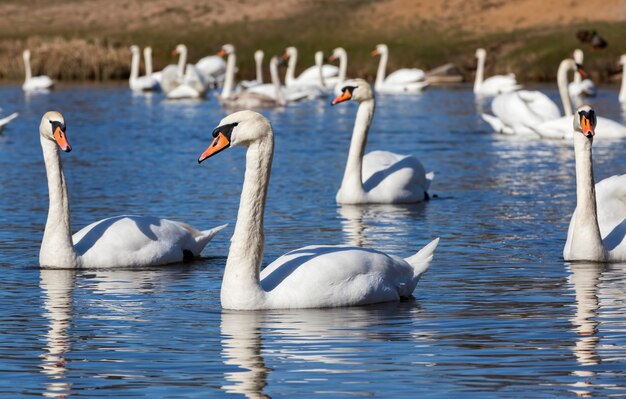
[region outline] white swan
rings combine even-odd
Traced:
[[[386,203],[413,203],[422,201],[428,198],[427,191],[434,175],[425,173],[424,167],[416,157],[409,155],[401,155],[386,151],[374,151],[363,156],[366,144],[369,128],[374,115],[375,101],[371,87],[364,79],[354,79],[346,82],[342,95],[332,100],[331,105],[349,100],[353,100],[359,103],[344,176],[339,190],[336,197],[337,202],[343,204]]]
[[[295,75],[295,71],[298,58],[298,50],[292,46],[285,49],[285,53],[283,55],[283,59],[287,60],[288,62],[287,70],[285,76],[285,83],[286,87],[297,86],[315,86],[319,85],[319,75],[318,66],[314,65],[306,69],[296,78]],[[322,72],[325,79],[329,79],[338,75],[339,71],[338,67],[330,64],[324,64],[322,67],[323,71]]]
[[[225,54],[221,51],[216,55],[212,55],[201,58],[195,65],[195,67],[204,80],[208,85],[215,86],[222,83],[225,79],[226,67],[226,63],[223,58]]]
[[[566,261],[581,260],[607,262],[605,261],[621,262],[626,261],[626,174],[611,176],[594,185],[592,158],[592,146],[594,138],[597,118],[593,109],[589,106],[581,106],[574,115],[573,130],[575,155],[577,204],[570,223],[567,240],[564,249],[563,256]],[[598,135],[602,135],[602,130],[598,127]]]
[[[236,226],[232,239],[221,288],[221,304],[224,309],[244,310],[292,308],[316,308],[358,305],[392,301],[411,296],[421,275],[428,269],[438,242],[434,240],[416,254],[405,259],[370,249],[345,246],[309,246],[292,251],[279,258],[260,271],[263,258],[264,235],[263,218],[273,154],[274,141],[272,128],[268,120],[258,113],[250,111],[239,111],[224,118],[213,132],[214,140],[197,161],[200,162],[231,146],[247,146],[245,175]]]
[[[217,232],[226,226],[222,226],[201,232],[186,224],[169,220],[152,217],[122,216],[105,219],[89,225],[71,236],[69,200],[59,149],[68,152],[72,149],[67,141],[65,120],[60,113],[50,111],[42,117],[39,130],[49,189],[49,211],[39,255],[40,266],[62,268],[132,267],[164,264],[183,261],[197,256]]]
[[[146,76],[139,76],[140,62],[141,56],[139,46],[134,45],[130,47],[131,55],[132,53],[131,64],[131,70],[129,80],[129,85],[132,91],[143,92],[153,91],[158,88],[158,84],[157,80],[152,77],[148,72],[146,67]]]
[[[420,92],[429,84],[425,81],[425,74],[422,69],[414,68],[409,69],[407,68],[397,70],[385,77],[388,58],[388,47],[384,44],[378,44],[371,54],[373,56],[380,56],[374,89],[380,93],[403,93]]]
[[[256,80],[246,80],[239,82],[242,88],[246,89],[263,84],[263,73],[262,66],[264,58],[264,54],[263,50],[257,50],[254,54],[255,64]]]
[[[12,121],[17,118],[19,114],[16,112],[14,113],[12,113],[12,114],[0,119],[0,133],[1,135],[3,131],[6,126]]]
[[[52,89],[55,83],[52,79],[45,75],[33,77],[30,62],[31,52],[28,50],[23,50],[23,58],[25,69],[25,80],[22,86],[23,90],[28,92],[31,91],[46,91]]]
[[[235,92],[233,91],[236,58],[234,45],[224,45],[223,50],[227,55],[227,66],[223,89],[220,95],[219,99],[222,104],[229,107],[246,108],[273,107],[285,105],[287,101],[279,80],[278,67],[279,60],[274,56],[270,62],[271,85],[257,85],[247,90]]]
[[[619,101],[623,104],[626,104],[626,53],[625,55],[621,55],[620,59],[620,63],[622,66],[622,78],[619,95],[618,97]]]
[[[179,54],[179,60],[177,66],[173,65],[167,66],[162,72],[161,86],[168,99],[203,98],[208,88],[207,84],[194,65],[186,63],[187,59],[187,47],[180,43],[172,53]]]
[[[148,46],[144,48],[143,54],[144,52],[145,71],[147,76],[151,77],[156,80],[158,85],[157,89],[161,88],[162,75],[162,71],[155,72],[153,71],[152,54],[152,47]]]
[[[270,99],[276,103],[274,104],[268,103],[259,106],[281,106],[289,103],[301,101],[310,98],[311,92],[306,86],[298,86],[286,87],[281,84],[278,70],[278,66],[282,61],[279,57],[275,56],[270,61],[269,67],[270,71],[271,83],[254,86],[245,91],[251,95],[256,94],[261,95]]]
[[[339,61],[339,72],[333,90],[334,95],[337,96],[341,94],[346,79],[347,71],[347,53],[345,49],[341,47],[333,49],[332,53],[328,60],[330,63],[336,59],[340,60]]]
[[[578,70],[574,74],[574,80],[568,84],[568,90],[570,97],[592,97],[596,96],[596,87],[592,80],[587,77],[583,79],[582,75]],[[582,50],[576,49],[573,54],[574,61],[579,65],[583,65],[584,59],[584,54]]]
[[[480,48],[476,50],[475,55],[477,59],[477,68],[474,86],[474,94],[481,96],[493,96],[503,93],[512,92],[521,88],[521,85],[518,84],[513,73],[505,75],[494,75],[484,80],[484,68],[486,56],[486,50]]]

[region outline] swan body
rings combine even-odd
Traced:
[[[374,115],[375,101],[371,87],[364,79],[354,79],[346,82],[343,94],[332,101],[331,105],[350,100],[359,102],[347,163],[342,182],[336,197],[337,202],[341,204],[388,203],[414,203],[428,199],[427,191],[433,178],[433,174],[426,174],[423,165],[416,157],[409,155],[401,155],[386,151],[374,151],[363,156],[370,125]]]
[[[361,305],[397,300],[411,295],[422,275],[430,265],[438,239],[433,241],[416,254],[405,259],[370,249],[344,246],[309,246],[289,252],[267,266],[263,271],[259,270],[263,258],[264,234],[263,222],[266,197],[273,154],[273,132],[270,123],[260,114],[250,111],[240,111],[225,117],[213,132],[214,140],[197,161],[201,162],[231,146],[247,146],[245,175],[236,226],[232,239],[221,288],[221,304],[224,309],[244,310],[296,308],[316,308]]]
[[[494,75],[484,80],[484,68],[486,56],[486,51],[481,48],[476,50],[475,55],[477,59],[477,68],[474,86],[474,94],[481,96],[493,96],[504,93],[509,93],[519,89],[522,87],[517,82],[514,74],[500,75]]]
[[[204,247],[223,226],[200,232],[187,224],[153,217],[122,216],[101,220],[82,229],[72,236],[70,220],[69,199],[60,156],[59,148],[68,153],[71,149],[67,140],[64,117],[58,112],[48,112],[43,116],[40,126],[40,138],[48,180],[49,196],[49,211],[39,255],[40,265],[44,267],[65,268],[132,267],[159,265],[187,260],[199,255]]]
[[[571,97],[592,97],[596,96],[596,87],[592,80],[588,78],[583,79],[581,74],[578,70],[574,74],[574,80],[568,84],[568,92]],[[583,65],[584,59],[584,55],[583,50],[577,49],[574,52],[574,61],[579,65]]]
[[[397,70],[385,77],[388,58],[388,47],[384,44],[378,44],[372,54],[372,56],[380,55],[380,59],[374,88],[377,92],[384,93],[403,93],[420,92],[429,84],[425,81],[425,74],[423,70],[416,68],[406,68]]]
[[[30,61],[31,54],[29,50],[24,50],[23,54],[23,58],[25,67],[25,80],[22,86],[23,90],[28,92],[35,91],[47,91],[53,88],[55,83],[52,79],[45,75],[33,77],[31,68]]]
[[[17,112],[0,119],[0,133],[1,135],[3,131],[6,126],[12,121],[17,118],[19,114]]]
[[[618,99],[619,99],[620,103],[625,104],[626,104],[626,55],[622,55],[620,58],[620,63],[622,66],[622,78],[619,95]]]
[[[573,137],[575,153],[577,205],[571,219],[563,254],[565,261],[574,261],[578,260],[608,262],[621,262],[626,261],[626,175],[612,176],[594,185],[592,161],[592,146],[595,134],[596,122],[595,110],[588,106],[581,106],[573,117],[574,121]],[[602,134],[598,124],[598,135]]]
[[[204,57],[196,62],[195,67],[200,75],[202,76],[203,80],[209,84],[214,86],[223,82],[225,78],[226,68],[226,63],[221,55],[218,54]]]
[[[161,86],[168,99],[203,98],[208,88],[207,84],[202,76],[193,64],[186,64],[187,56],[187,48],[184,44],[179,44],[174,51],[175,54],[179,54],[178,66],[171,65],[166,67],[162,72]]]
[[[131,90],[139,92],[145,92],[157,90],[158,86],[157,80],[152,77],[146,69],[146,76],[139,76],[140,60],[141,56],[139,46],[134,45],[130,47],[131,55],[132,53],[131,64],[131,71],[129,81],[129,85]]]

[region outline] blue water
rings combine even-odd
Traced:
[[[415,300],[374,306],[324,310],[229,312],[220,310],[219,287],[238,206],[244,168],[244,148],[232,148],[198,166],[196,158],[211,142],[211,131],[227,113],[213,98],[200,102],[166,102],[159,96],[135,96],[121,86],[62,86],[50,94],[25,96],[19,87],[0,87],[2,113],[21,112],[0,138],[0,397],[238,397],[261,398],[326,397],[533,398],[626,396],[626,264],[571,264],[562,261],[562,250],[575,200],[573,148],[572,144],[493,135],[477,115],[487,104],[477,104],[469,86],[427,89],[420,97],[380,97],[367,148],[415,154],[437,175],[430,191],[436,198],[414,206],[337,206],[334,197],[343,173],[356,105],[329,106],[327,101],[309,102],[264,112],[275,126],[275,153],[266,214],[265,265],[285,252],[305,245],[352,243],[407,257],[436,236],[442,237],[431,268],[416,287]],[[208,246],[200,260],[187,264],[136,270],[39,270],[38,251],[47,214],[47,186],[38,133],[40,116],[53,109],[63,112],[73,152],[62,155],[70,193],[73,230],[105,217],[128,213],[166,217],[204,228],[230,223]],[[595,142],[594,155],[596,179],[625,172],[626,141]],[[603,87],[594,102],[598,114],[624,122],[614,87]],[[539,87],[556,99],[552,85]]]

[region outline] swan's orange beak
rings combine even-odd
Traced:
[[[219,132],[212,142],[210,146],[204,151],[198,159],[198,164],[210,157],[222,151],[230,146],[230,140],[223,133]]]
[[[226,55],[226,53],[223,49],[221,50],[216,54],[221,57],[225,57]]]
[[[55,140],[61,149],[61,150],[65,152],[69,152],[71,151],[71,147],[67,139],[65,132],[63,132],[61,128],[57,127],[54,132],[53,135]]]
[[[327,60],[329,63],[334,61],[337,58],[333,55],[330,55]]]
[[[338,96],[331,101],[331,105],[333,105],[350,100],[352,97],[350,90],[346,89],[344,89],[341,95]]]
[[[174,56],[178,54],[176,53],[178,53],[176,49],[175,49],[173,50],[172,51],[172,55]]]
[[[576,64],[577,71],[584,79],[588,79],[589,77],[589,75],[584,70],[582,65],[578,64]]]
[[[376,49],[371,52],[371,56],[376,56],[380,55],[380,52]]]
[[[282,57],[284,60],[288,60],[289,58],[289,57],[288,53],[284,53],[282,56]]]
[[[583,134],[588,138],[590,138],[594,136],[595,135],[595,131],[592,123],[591,120],[584,115],[580,115],[580,123],[582,130]]]

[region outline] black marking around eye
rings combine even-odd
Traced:
[[[66,131],[66,127],[65,123],[62,123],[58,121],[50,121],[50,123],[52,127],[53,132],[58,128],[60,128],[61,131],[64,132]]]
[[[342,89],[342,93],[345,93],[346,89],[352,96],[354,90],[356,89],[356,86],[344,86]]]
[[[578,112],[579,116],[579,118],[585,117],[590,121],[592,125],[595,125],[597,121],[595,111],[592,109],[588,111],[580,111]]]
[[[238,126],[238,122],[233,123],[229,124],[219,126],[213,130],[212,135],[213,137],[217,137],[220,133],[227,137],[230,142],[232,132],[235,127]]]

